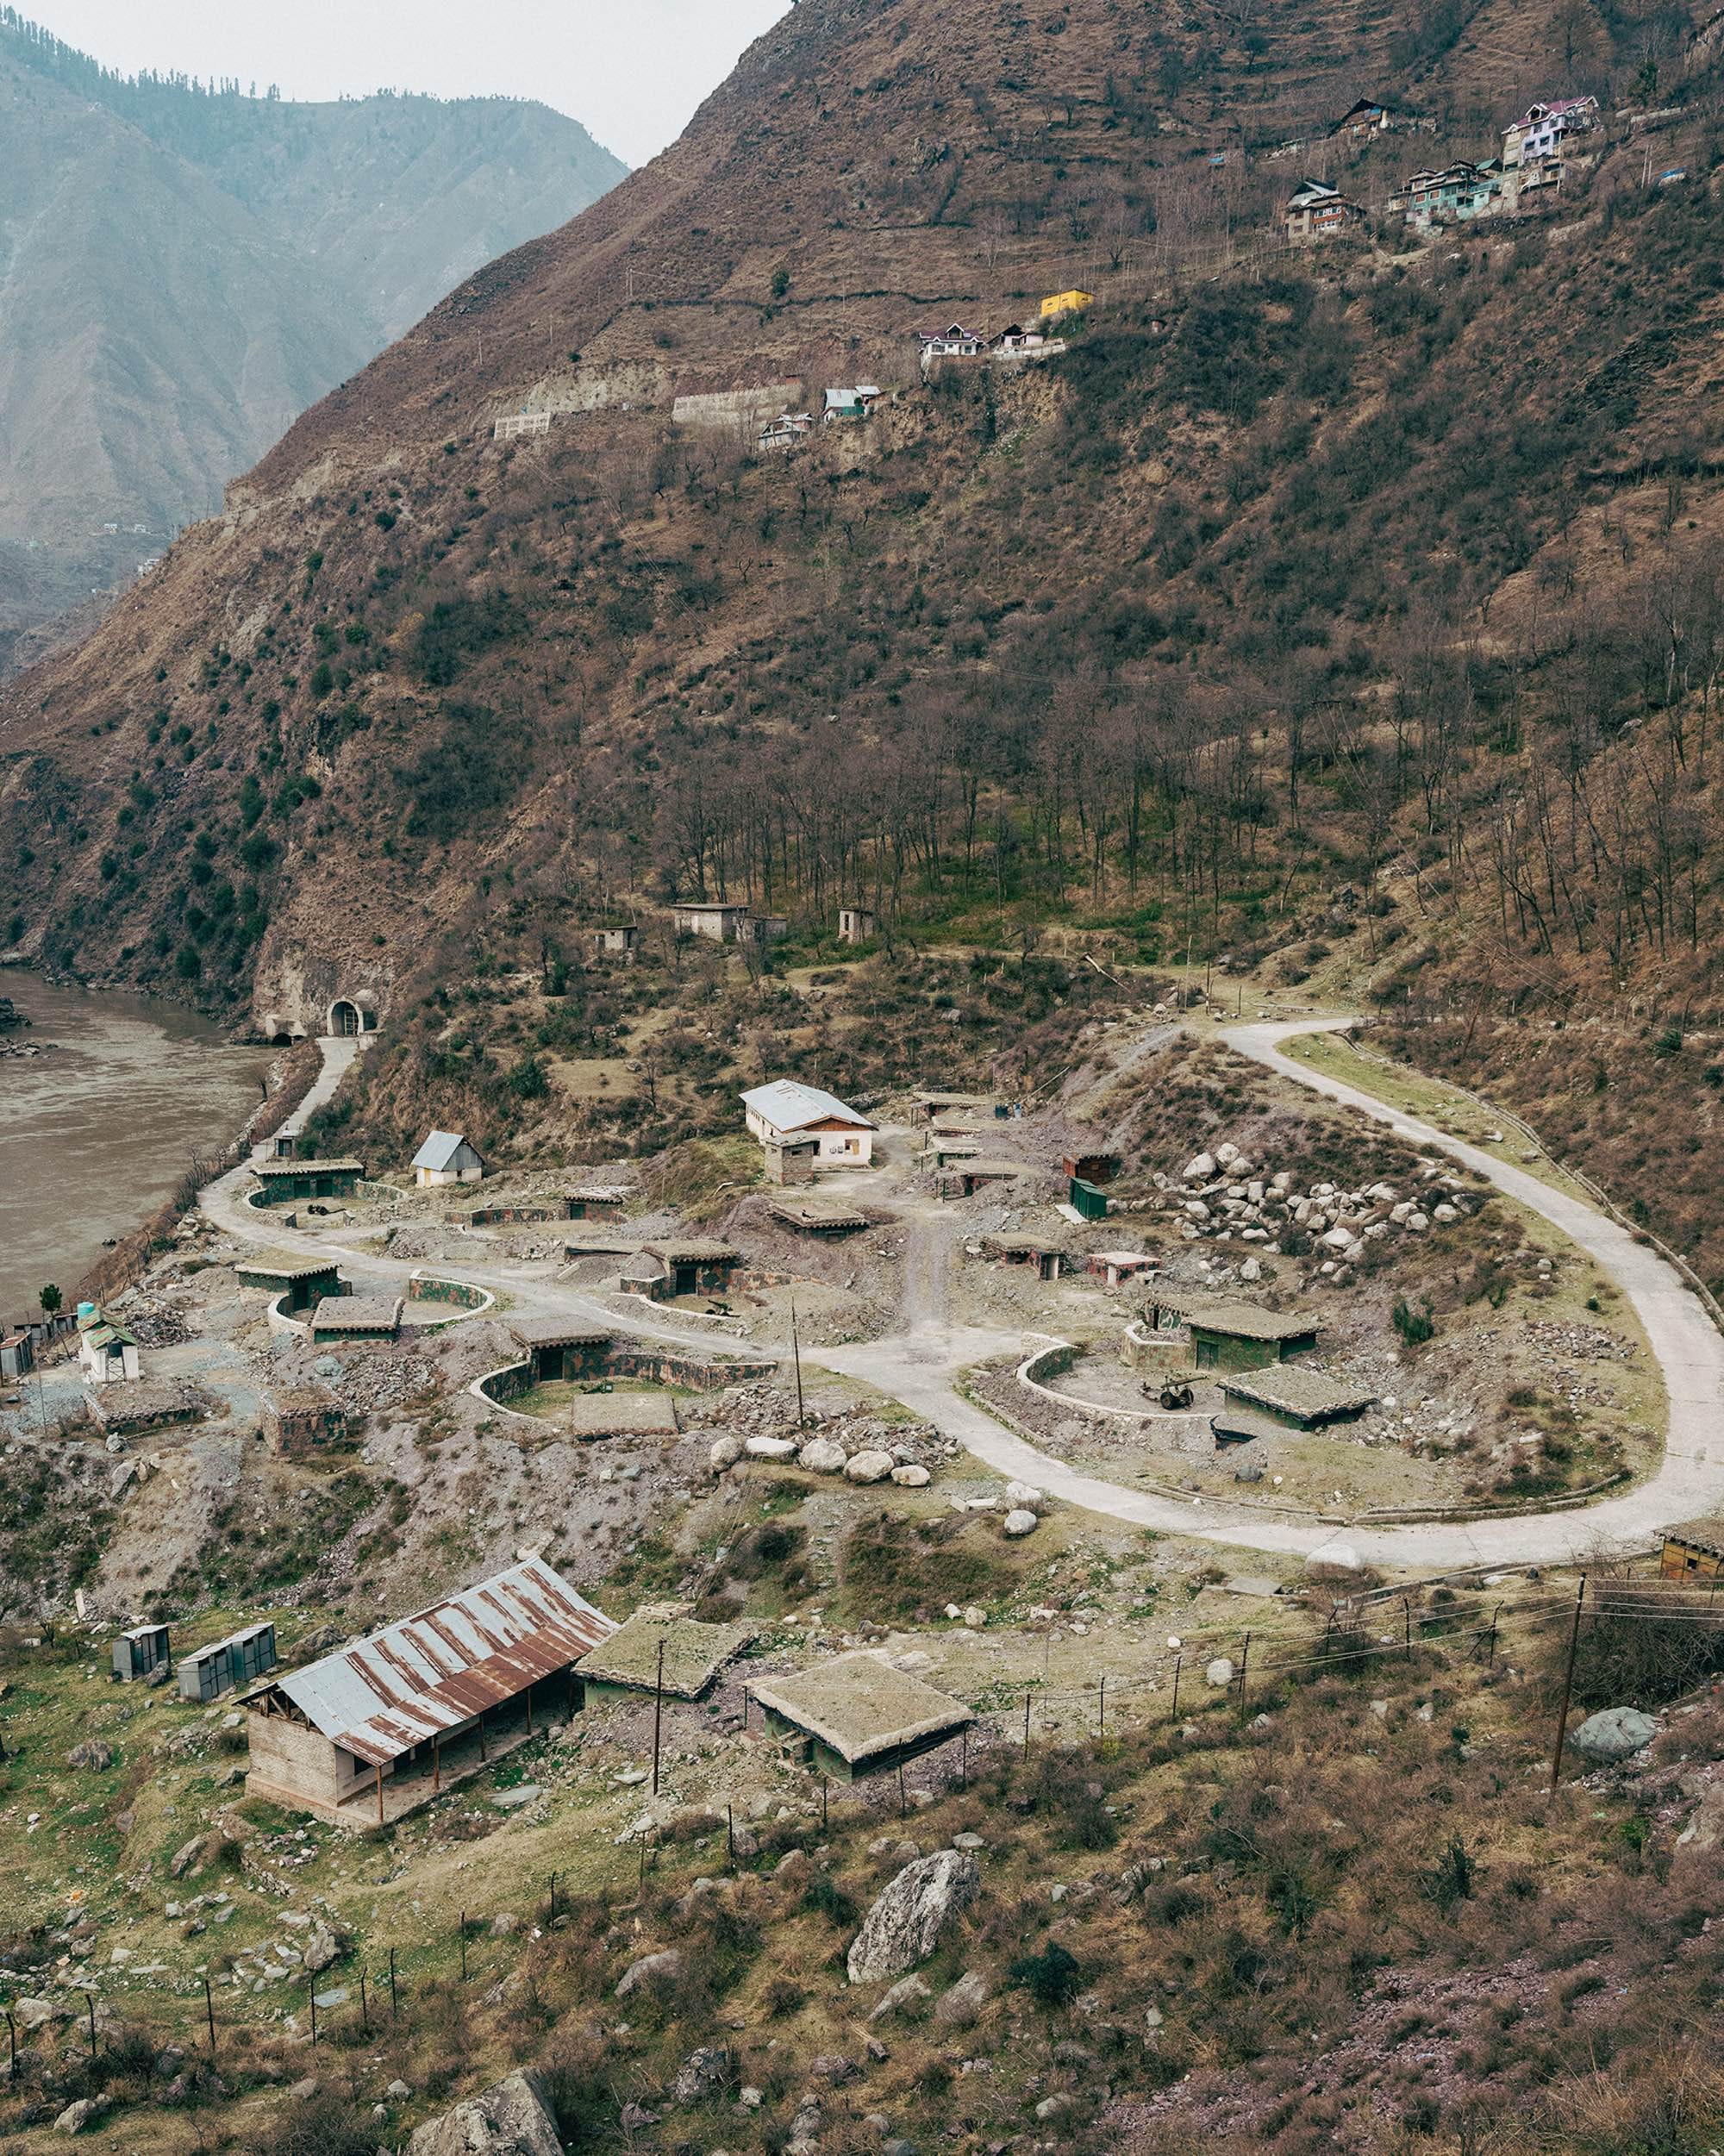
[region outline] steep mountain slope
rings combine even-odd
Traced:
[[[2,723],[6,927],[32,956],[190,992],[271,1033],[320,1023],[334,996],[368,991],[402,1022],[422,994],[578,953],[582,925],[625,892],[746,892],[818,929],[841,894],[866,889],[890,920],[984,941],[1065,920],[1157,961],[1245,948],[1302,978],[1316,912],[1356,991],[1541,966],[1571,984],[1701,966],[1717,934],[1708,766],[1677,714],[1709,690],[1724,437],[1715,376],[1724,271],[1717,223],[1716,41],[1668,17],[1486,2],[1414,25],[1365,0],[1202,18],[1096,0],[1041,10],[1009,0],[807,0],[746,59],[675,147],[565,229],[492,264],[310,413],[84,648],[22,684]],[[1663,117],[1610,119],[1564,182],[1561,218],[1484,225],[1421,250],[1382,218],[1374,241],[1290,258],[1276,248],[1275,211],[1302,169],[1322,165],[1372,204],[1416,165],[1486,147],[1504,119],[1552,84],[1660,103]],[[781,382],[871,378],[897,390],[873,420],[786,459],[672,420],[676,395]],[[1073,284],[1098,296],[1064,358],[1032,370],[959,366],[921,380],[912,330],[955,316],[996,328]],[[1322,128],[1371,88],[1434,119],[1352,159]],[[484,1067],[484,1021],[454,1028],[430,1007],[424,1068]],[[549,435],[498,447],[491,422],[525,407],[555,415]]]
[[[44,591],[128,580],[173,530],[216,505],[222,488],[334,382],[347,376],[483,260],[578,210],[620,178],[623,168],[573,122],[536,105],[384,97],[318,107],[116,77],[9,16],[0,17],[0,120],[9,150],[0,188],[0,541],[36,545],[57,573],[28,578],[0,564],[0,667],[8,636],[39,621]]]

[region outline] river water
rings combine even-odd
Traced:
[[[259,1097],[259,1081],[270,1059],[263,1050],[234,1047],[208,1022],[169,1004],[125,993],[94,993],[49,984],[28,972],[0,967],[0,996],[9,996],[33,1024],[0,1035],[0,1050],[16,1043],[57,1044],[33,1059],[0,1053],[0,1326],[35,1309],[40,1286],[53,1281],[66,1297],[103,1253],[103,1243],[131,1231],[170,1195],[195,1152],[213,1153],[230,1141]]]

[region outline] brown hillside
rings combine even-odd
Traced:
[[[1388,8],[1234,9],[1196,20],[1094,0],[1058,9],[807,0],[751,53],[674,148],[565,229],[497,262],[310,415],[85,647],[28,678],[0,721],[8,935],[40,959],[173,988],[272,1030],[317,1023],[337,991],[380,994],[577,951],[582,919],[619,896],[741,889],[819,927],[844,885],[878,891],[894,916],[986,941],[1021,916],[1089,913],[1149,960],[1292,935],[1300,908],[1340,877],[1372,878],[1408,842],[1471,874],[1468,823],[1552,710],[1581,635],[1612,643],[1583,756],[1668,685],[1637,659],[1631,619],[1665,550],[1705,542],[1719,449],[1712,356],[1724,282],[1705,177],[1715,162],[1711,62],[1665,23],[1497,3],[1409,26]],[[1384,226],[1375,245],[1290,261],[1265,258],[1277,206],[1300,170],[1325,165],[1372,203],[1415,163],[1482,142],[1533,88],[1591,82],[1613,105],[1651,66],[1677,114],[1656,154],[1690,159],[1685,191],[1645,191],[1641,138],[1613,122],[1565,196],[1562,225],[1491,227],[1415,256]],[[870,376],[900,392],[869,426],[775,463],[670,422],[675,395],[796,377],[807,389]],[[1099,298],[1065,359],[1021,374],[970,368],[921,383],[910,331],[957,315],[994,328],[1074,282]],[[1374,85],[1441,122],[1352,160],[1320,137],[1290,159],[1267,153]],[[497,450],[490,422],[522,407],[558,412],[550,436]]]

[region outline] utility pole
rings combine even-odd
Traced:
[[[209,2047],[213,2057],[216,2046],[216,2038],[210,1979],[206,1970],[203,1980],[206,2007],[206,2015]]]
[[[1170,1721],[1177,1722],[1177,1719],[1180,1681],[1183,1652],[1176,1653]]]
[[[1587,1580],[1585,1575],[1582,1575],[1577,1590],[1571,1626],[1561,1701],[1557,1717],[1553,1742],[1548,1794],[1554,1797],[1558,1787],[1560,1764],[1565,1740],[1566,1718],[1570,1704]]]
[[[1027,1690],[1024,1711],[1024,1727],[1022,1742],[1022,1755],[1027,1760],[1029,1744],[1032,1695]]]
[[[798,1322],[794,1297],[790,1303],[791,1332],[797,1408],[797,1426],[799,1432],[805,1425],[805,1416],[802,1370],[800,1359]]]
[[[663,1689],[663,1673],[665,1643],[662,1637],[658,1645],[657,1665],[655,1682],[653,1722],[653,1756],[652,1782],[653,1793],[655,1797],[659,1793]]]

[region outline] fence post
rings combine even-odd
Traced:
[[[96,2023],[96,2001],[94,1992],[86,1992],[90,2048],[92,2063],[96,2060],[97,2054],[97,2040]]]
[[[1170,1721],[1174,1722],[1177,1721],[1181,1671],[1183,1661],[1183,1651],[1176,1653]]]
[[[464,1984],[468,1981],[466,1914],[463,1909],[459,1915],[459,1929],[461,1979]]]
[[[1029,1742],[1032,1695],[1027,1690],[1024,1710],[1024,1727],[1022,1742],[1022,1756],[1027,1761]]]
[[[391,2006],[391,2020],[398,2018],[398,2005],[397,1984],[397,1951],[392,1946],[389,1951],[389,1977]]]
[[[216,2047],[216,2038],[210,1979],[206,1970],[203,1980],[206,2005],[206,2016],[210,2052],[213,2055]]]
[[[365,1972],[362,1967],[359,1972],[359,1979],[362,2032],[368,2040],[370,2032]]]
[[[1242,1719],[1246,1709],[1248,1659],[1252,1633],[1247,1629],[1245,1633],[1241,1647],[1237,1711]]]
[[[9,2036],[9,2078],[16,2083],[19,2076],[16,2023],[9,2004],[5,2009]]]
[[[316,1977],[315,1973],[309,1976],[308,1979],[310,2014],[311,2040],[315,2048],[318,2041],[316,1994]]]

